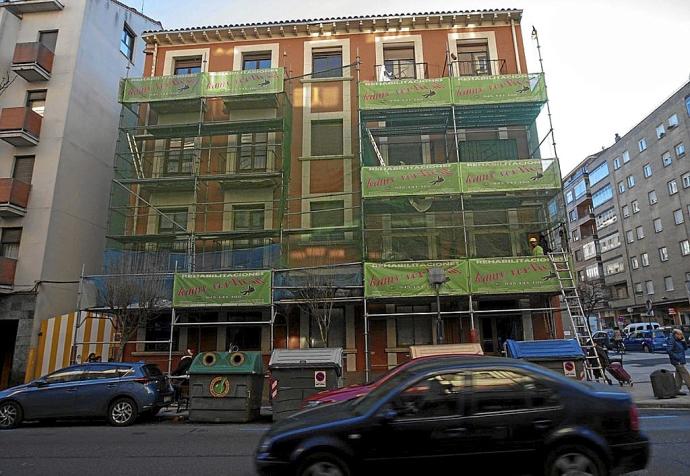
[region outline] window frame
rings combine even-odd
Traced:
[[[652,190],[648,192],[648,202],[650,206],[655,204],[658,203],[658,197],[655,190]]]
[[[242,71],[250,71],[266,69],[271,69],[272,65],[272,50],[267,50],[265,51],[259,51],[243,52],[241,59],[241,67]],[[248,62],[254,62],[256,67],[248,68],[246,67]],[[267,62],[267,67],[260,67],[266,63]]]
[[[343,62],[343,46],[330,46],[332,47],[316,48],[311,49],[311,63],[312,71],[311,78],[315,79],[342,78],[344,74],[343,71],[344,67]],[[325,58],[336,57],[337,55],[340,59],[338,67],[328,67],[323,70],[318,70],[316,60]]]
[[[667,182],[667,188],[670,196],[677,194],[679,190],[678,188],[677,179],[673,179]]]
[[[329,119],[327,120],[312,120],[310,124],[311,139],[310,156],[313,157],[340,157],[344,155],[345,145],[345,140],[343,128],[344,123],[343,119]],[[338,129],[340,133],[339,151],[337,150],[333,150],[337,153],[320,153],[323,152],[334,152],[330,150],[326,150],[322,151],[320,150],[314,151],[319,148],[314,145],[319,145],[322,147],[328,147],[339,144],[335,141],[329,141],[330,146],[325,146],[322,144],[315,142],[315,125],[318,129],[318,125],[328,125],[339,126]]]
[[[194,56],[178,57],[173,58],[172,71],[172,75],[176,76],[196,74],[203,72],[203,55],[192,55]]]
[[[690,255],[690,240],[686,239],[680,241],[679,244],[682,256],[686,256]]]
[[[647,143],[646,138],[642,137],[644,138],[639,139],[638,142],[638,146],[639,152],[641,152],[645,151],[648,147]]]
[[[674,291],[675,290],[672,276],[664,276],[664,287],[665,291],[670,292]],[[669,287],[669,283],[670,281],[670,285]]]
[[[658,218],[653,218],[653,225],[655,233],[658,233],[663,232],[663,225],[662,221],[660,217],[656,217]]]
[[[635,230],[635,233],[637,240],[641,240],[645,238],[645,235],[644,228],[641,224],[640,226],[637,226]]]
[[[650,163],[648,163],[643,166],[643,174],[644,178],[649,178],[653,176],[653,169]]]
[[[673,158],[671,153],[669,152],[671,151],[666,151],[661,155],[662,165],[663,167],[667,167],[671,166],[673,162]]]
[[[127,58],[130,63],[134,63],[133,58],[134,48],[136,41],[136,35],[129,25],[125,21],[124,23],[120,39],[120,44],[119,48],[121,54]],[[123,46],[127,50],[123,52]]]
[[[674,150],[677,158],[681,158],[685,156],[686,154],[685,146],[683,142],[680,142],[674,146]]]
[[[659,258],[661,262],[665,262],[669,261],[669,255],[667,246],[663,246],[658,248],[658,252]]]
[[[644,252],[640,254],[640,260],[642,267],[646,267],[650,266],[649,256],[647,252]]]
[[[684,215],[683,209],[681,208],[680,208],[673,211],[674,220],[674,224],[677,225],[683,224],[685,220]],[[680,219],[678,219],[678,216],[680,216]]]
[[[158,207],[158,211],[162,212],[158,214],[157,229],[158,234],[168,234],[185,233],[189,224],[189,208],[181,206],[179,207]],[[184,224],[177,219],[177,215],[183,213],[185,214],[185,220]],[[161,226],[164,220],[169,223],[169,228],[167,225],[163,227]],[[184,226],[185,232],[179,229],[177,225]],[[175,222],[171,221],[169,217],[171,217]]]

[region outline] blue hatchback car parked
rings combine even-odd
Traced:
[[[653,352],[660,351],[666,351],[667,343],[667,338],[663,330],[655,330],[651,331],[637,331],[631,334],[624,339],[624,343],[626,350],[633,351]]]
[[[168,380],[157,366],[151,364],[118,362],[116,363],[93,363],[70,366],[59,370],[26,384],[0,391],[0,429],[16,428],[23,420],[32,420],[70,418],[90,418],[105,417],[112,426],[126,426],[132,424],[139,415],[146,414],[154,415],[164,406],[171,402],[174,392]]]

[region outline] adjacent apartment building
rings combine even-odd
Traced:
[[[381,372],[408,359],[410,345],[479,341],[486,353],[499,353],[506,339],[532,339],[562,336],[558,286],[546,257],[531,257],[529,237],[556,237],[564,209],[558,160],[542,144],[534,123],[547,99],[543,73],[527,72],[519,10],[487,10],[320,19],[188,28],[144,33],[146,56],[143,78],[131,77],[122,82],[120,99],[123,109],[115,160],[104,274],[86,278],[83,308],[107,312],[114,289],[165,280],[162,316],[142,327],[126,355],[166,363],[171,339],[173,357],[188,346],[198,351],[253,350],[269,355],[272,348],[344,347],[348,376]]]
[[[110,0],[6,0],[0,2],[0,164],[0,364],[0,388],[23,380],[27,363],[38,340],[41,321],[53,315],[74,310],[77,300],[78,285],[81,272],[97,272],[102,266],[108,200],[120,108],[117,102],[118,82],[122,76],[143,74],[143,43],[140,32],[161,28],[159,23],[116,1]]]
[[[582,282],[606,289],[607,301],[600,304],[598,311],[601,320],[609,326],[650,319],[666,324],[690,324],[690,306],[688,301],[690,293],[690,162],[685,149],[690,143],[690,83],[686,83],[623,137],[616,135],[615,143],[608,148],[587,158],[563,179],[568,217],[568,224],[577,272]]]

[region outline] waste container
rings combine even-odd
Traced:
[[[248,422],[258,417],[260,412],[264,375],[261,352],[205,352],[196,356],[189,369],[190,383],[190,396],[189,419],[196,422]]]
[[[675,398],[677,394],[678,390],[676,386],[675,378],[673,372],[665,369],[660,369],[652,372],[650,375],[650,380],[654,396],[658,399],[662,399]]]
[[[521,359],[529,361],[563,374],[568,377],[581,380],[585,379],[584,365],[585,359],[585,354],[579,343],[574,339],[562,339],[527,341],[516,341],[510,339],[506,341],[506,355],[512,358]]]
[[[270,390],[274,422],[283,419],[299,410],[304,399],[320,391],[338,388],[342,386],[342,366],[343,352],[342,348],[324,348],[320,349],[277,349],[272,352],[269,364],[271,386]]]
[[[483,351],[479,343],[466,343],[462,344],[452,344],[430,345],[418,345],[410,346],[410,356],[412,359],[429,356],[440,355],[484,355]]]

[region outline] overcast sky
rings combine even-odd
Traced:
[[[687,81],[690,75],[690,0],[494,0],[488,1],[408,0],[350,0],[346,1],[310,0],[254,0],[250,2],[229,0],[124,0],[128,4],[141,10],[143,2],[144,13],[162,22],[165,28],[354,15],[499,8],[519,8],[524,10],[522,25],[529,71],[539,70],[535,44],[530,38],[531,26],[536,26],[539,34],[561,167],[565,174],[588,155],[610,145],[616,132],[623,135]]]

